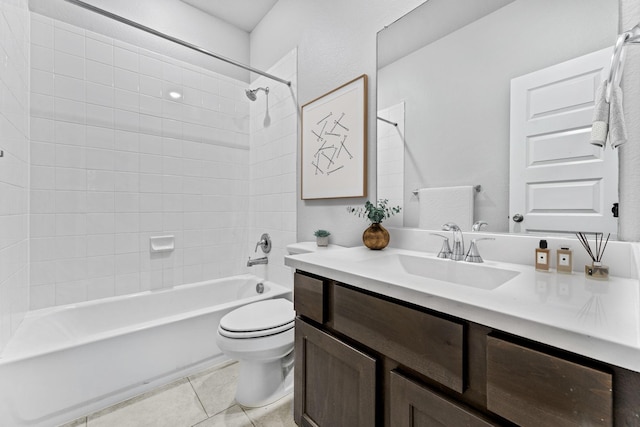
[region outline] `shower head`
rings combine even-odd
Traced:
[[[257,92],[261,90],[263,90],[268,96],[269,91],[269,87],[264,88],[262,87],[258,87],[260,88],[252,89],[246,89],[245,91],[246,95],[249,100],[254,101],[257,99]]]

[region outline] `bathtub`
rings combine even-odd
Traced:
[[[264,280],[264,293],[258,293],[256,287],[262,281],[254,275],[242,275],[179,286],[171,289],[141,293],[45,309],[29,312],[0,356],[0,426],[54,426],[77,418],[226,360],[215,342],[215,334],[222,316],[238,306],[264,299],[283,297],[290,298],[290,289]]]

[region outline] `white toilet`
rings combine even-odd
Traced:
[[[236,393],[236,402],[247,407],[260,407],[273,402],[293,391],[294,341],[294,328],[295,312],[292,303],[288,300],[280,298],[260,301],[240,307],[225,315],[221,320],[216,336],[216,343],[225,355],[240,362],[238,383]],[[286,249],[289,255],[294,255],[312,252],[339,249],[343,247],[336,245],[318,248],[315,242],[301,242],[288,245]]]
[[[294,325],[295,313],[291,301],[281,298],[261,301],[243,306],[225,315],[221,320],[217,333],[216,342],[224,354],[240,362],[236,396],[237,403],[247,407],[260,407],[276,401],[293,390],[293,371]]]

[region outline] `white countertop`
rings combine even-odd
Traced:
[[[487,268],[497,267],[520,272],[517,276],[492,291],[435,280],[396,271],[375,263],[392,254],[405,254],[435,258],[435,254],[387,247],[382,251],[373,251],[363,247],[357,247],[290,256],[285,257],[285,265],[363,289],[448,314],[631,370],[640,372],[640,287],[637,279],[612,276],[608,281],[598,281],[585,278],[584,274],[575,271],[570,275],[557,273],[553,270],[539,273],[531,266],[501,262],[484,261]],[[456,261],[440,260],[451,264]]]

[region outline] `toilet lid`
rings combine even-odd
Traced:
[[[237,336],[239,332],[246,337],[264,336],[290,329],[293,325],[295,314],[292,303],[285,299],[280,298],[276,299],[265,300],[243,306],[225,315],[220,322],[220,332],[227,336]]]

